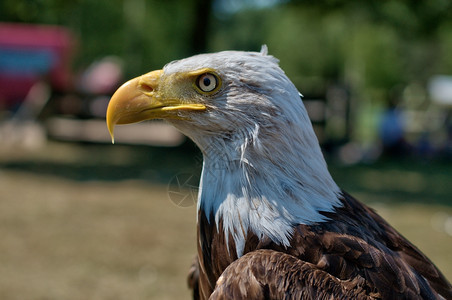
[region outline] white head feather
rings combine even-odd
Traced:
[[[328,212],[341,205],[338,197],[341,192],[329,173],[306,110],[295,87],[278,65],[278,60],[271,56],[263,49],[261,53],[228,51],[211,54],[205,54],[170,63],[164,67],[165,74],[189,71],[204,68],[212,68],[221,77],[222,86],[219,92],[202,101],[209,108],[189,122],[176,120],[169,120],[201,148],[204,158],[197,209],[203,209],[208,218],[213,215],[217,224],[222,220],[227,239],[230,233],[235,241],[237,255],[242,256],[246,236],[249,230],[261,238],[265,236],[282,246],[288,246],[294,224],[311,224],[327,220],[320,212]]]

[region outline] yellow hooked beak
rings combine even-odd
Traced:
[[[182,117],[176,112],[182,110],[192,110],[201,111],[206,110],[205,105],[198,103],[187,103],[176,97],[165,97],[164,93],[160,93],[161,78],[164,70],[158,70],[143,75],[133,79],[125,83],[115,92],[110,101],[108,106],[106,119],[108,128],[114,144],[114,128],[116,124],[128,124],[151,119],[167,118],[182,119]]]

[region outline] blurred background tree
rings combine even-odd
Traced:
[[[397,84],[413,81],[424,81],[434,74],[452,72],[452,34],[452,2],[443,0],[421,1],[316,1],[294,0],[290,1],[266,0],[198,0],[176,1],[138,0],[78,0],[72,1],[46,0],[15,0],[0,3],[0,21],[64,25],[68,27],[78,36],[80,43],[75,67],[88,64],[100,57],[114,54],[125,58],[127,74],[138,74],[162,65],[171,60],[188,56],[195,53],[228,49],[247,50],[258,50],[262,44],[267,44],[272,54],[281,58],[281,64],[290,76],[317,77],[326,80],[347,80],[359,85],[359,89],[389,89]]]
[[[313,76],[336,80],[355,76],[361,79],[365,88],[389,88],[398,83],[416,80],[424,81],[434,74],[452,72],[452,59],[449,54],[452,50],[452,2],[443,0],[421,1],[338,1],[215,0],[161,1],[153,0],[77,0],[68,2],[55,0],[20,0],[16,1],[3,1],[0,5],[0,21],[64,25],[70,28],[78,36],[80,43],[76,65],[87,64],[100,57],[113,54],[125,57],[127,73],[139,73],[162,65],[168,61],[201,52],[229,49],[248,50],[258,50],[262,44],[268,44],[271,53],[282,58],[283,67],[291,75]]]
[[[325,97],[330,86],[338,84],[346,88],[349,94],[351,111],[350,121],[355,129],[350,135],[354,140],[367,141],[374,139],[376,132],[376,114],[380,113],[398,90],[400,99],[415,95],[419,101],[405,102],[425,108],[428,81],[436,74],[452,74],[452,2],[445,0],[417,1],[400,0],[378,1],[364,1],[327,0],[319,1],[297,0],[189,0],[185,1],[131,0],[78,0],[72,1],[48,0],[18,0],[0,2],[0,20],[6,22],[19,22],[62,25],[72,30],[79,42],[73,70],[82,70],[94,61],[109,55],[119,56],[123,60],[125,78],[129,78],[163,66],[168,62],[198,53],[230,49],[258,51],[263,44],[268,44],[270,54],[281,59],[281,66],[303,94]]]

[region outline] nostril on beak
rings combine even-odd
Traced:
[[[140,83],[140,89],[145,93],[150,93],[154,91],[154,89],[151,85],[141,82]]]
[[[163,72],[162,70],[156,70],[158,71],[153,71],[143,75],[139,78],[139,88],[143,93],[148,94],[155,92],[158,88],[158,86],[160,81],[160,77]]]

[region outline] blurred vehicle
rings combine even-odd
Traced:
[[[72,82],[72,75],[70,69],[72,54],[75,42],[70,32],[66,29],[62,27],[24,24],[0,23],[0,104],[3,109],[14,110],[23,102],[33,85],[41,81],[45,81],[52,86],[53,89],[61,91],[68,91]]]
[[[48,137],[61,140],[89,142],[109,142],[110,138],[104,122],[106,108],[111,95],[122,82],[123,78],[122,63],[119,58],[111,56],[104,57],[92,63],[78,77],[73,73],[71,66],[76,46],[76,40],[67,27],[17,23],[0,23],[0,136],[4,145],[33,147],[41,145]],[[123,143],[174,146],[181,144],[184,140],[183,135],[161,121],[151,123],[137,124],[135,129],[117,130],[118,141]]]

